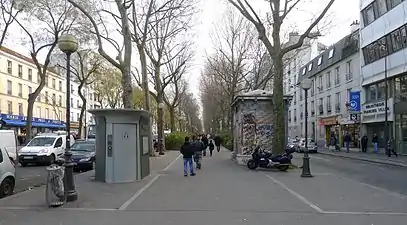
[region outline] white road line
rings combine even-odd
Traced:
[[[264,175],[269,178],[271,180],[276,184],[280,186],[297,198],[304,203],[315,210],[319,213],[324,213],[324,211],[319,207],[308,200],[304,197],[300,195],[300,194],[289,188],[286,185],[279,181],[267,174]]]
[[[130,198],[124,203],[120,206],[118,210],[126,210],[128,206],[134,202],[140,195],[150,187],[151,187],[156,180],[161,176],[161,174],[157,174],[143,187],[140,189]],[[182,155],[178,155],[169,165],[162,170],[163,171],[167,171],[172,165],[176,163],[176,162],[181,156]]]
[[[324,211],[323,214],[334,214],[351,215],[380,215],[385,216],[383,215],[396,216],[407,216],[407,213],[401,212],[344,212],[338,211],[340,212],[334,211]]]
[[[12,206],[8,206],[6,207],[0,207],[0,209],[7,210],[23,210],[42,211],[46,210],[51,211],[53,210],[58,211],[90,211],[88,212],[97,211],[118,211],[118,209],[116,209],[110,208],[112,209],[104,208],[65,208],[61,207],[57,208],[37,207],[28,207]]]

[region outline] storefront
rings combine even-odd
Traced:
[[[385,101],[378,101],[378,102],[362,104],[362,108],[361,121],[365,130],[361,134],[362,136],[367,134],[368,140],[368,146],[372,148],[372,138],[375,133],[378,137],[379,141],[379,148],[384,148],[386,143],[385,138]],[[393,137],[393,133],[394,109],[394,102],[392,97],[388,101],[387,114],[388,112],[388,127],[389,135]]]
[[[360,148],[360,126],[361,128],[360,121],[360,115],[358,114],[352,114],[354,115],[349,115],[345,117],[340,119],[340,143],[342,147],[345,147],[344,138],[347,133],[349,134],[351,138],[350,147],[353,148]]]
[[[0,119],[1,117],[3,125],[2,129],[12,129],[16,131],[20,143],[23,143],[25,138],[26,130],[25,125],[26,127],[27,117],[23,116],[3,114],[0,114]],[[63,121],[53,120],[38,118],[33,117],[32,120],[32,131],[33,135],[38,134],[36,133],[50,132],[56,130],[65,129],[65,125]]]
[[[319,138],[318,145],[321,145],[328,146],[331,140],[331,134],[333,131],[339,140],[340,136],[340,127],[338,119],[338,116],[329,116],[331,117],[327,117],[319,118]],[[322,137],[322,141],[321,143],[321,139]]]

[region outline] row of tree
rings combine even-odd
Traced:
[[[86,107],[86,98],[82,90],[85,86],[90,85],[94,88],[102,105],[112,107],[137,108],[149,111],[157,110],[156,117],[159,134],[163,134],[165,124],[164,117],[167,112],[170,121],[168,126],[172,130],[181,129],[201,129],[198,112],[198,103],[189,90],[185,75],[190,68],[193,55],[193,34],[191,30],[192,22],[197,14],[196,0],[121,0],[110,1],[98,0],[82,1],[76,0],[0,0],[2,16],[0,44],[1,46],[12,29],[15,41],[16,30],[20,30],[21,34],[18,39],[22,40],[21,44],[28,48],[32,60],[37,67],[40,80],[38,87],[33,92],[29,94],[27,114],[27,139],[31,139],[31,128],[34,104],[46,83],[47,73],[54,65],[65,71],[64,56],[58,49],[57,44],[60,36],[67,33],[75,35],[80,42],[80,48],[73,58],[72,69],[74,77],[80,84],[78,92],[83,102],[82,106]],[[181,118],[186,118],[185,125],[181,124]],[[81,119],[84,114],[84,107],[81,113]],[[134,60],[134,55],[138,55],[138,59]],[[163,104],[168,107],[156,107]]]
[[[212,36],[215,51],[207,56],[201,79],[201,97],[203,108],[203,121],[205,128],[216,131],[225,130],[231,133],[233,116],[230,105],[238,93],[252,90],[270,88],[273,93],[273,118],[275,130],[273,137],[272,151],[279,154],[284,148],[285,131],[284,116],[284,91],[283,87],[285,62],[291,59],[302,46],[306,38],[311,38],[321,35],[317,26],[323,18],[335,0],[326,0],[326,5],[302,32],[294,42],[288,42],[284,40],[284,34],[283,25],[289,16],[296,21],[301,21],[296,14],[308,3],[303,0],[268,0],[264,1],[263,13],[257,12],[253,4],[246,0],[227,0],[230,7],[222,20],[222,24],[218,26]]]

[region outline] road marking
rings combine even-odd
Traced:
[[[376,186],[363,182],[350,178],[342,176],[338,176],[344,179],[358,183],[368,187],[385,193],[391,196],[396,197],[402,200],[403,200],[407,199],[407,196],[403,194],[395,192],[390,191],[386,189]]]
[[[312,156],[309,158],[314,158],[320,160],[328,162],[331,162],[331,160],[316,156]]]
[[[43,210],[52,211],[91,211],[89,212],[96,211],[118,211],[118,209],[108,208],[66,208],[62,207],[58,208],[50,208],[45,206],[43,207],[31,207],[13,206],[8,206],[6,207],[0,207],[0,209],[5,210],[22,210],[41,211],[45,211]]]
[[[324,211],[323,214],[334,214],[351,215],[381,215],[398,216],[407,216],[407,213],[401,212],[352,212],[330,211]]]
[[[162,174],[157,174],[143,187],[137,191],[134,195],[121,205],[118,210],[126,210],[128,206],[134,202],[141,194],[154,184],[154,183],[161,175]],[[177,161],[181,156],[181,154],[180,154],[166,167],[161,171],[167,171],[171,166],[177,162]]]
[[[269,175],[264,173],[266,177],[267,177],[271,180],[276,184],[280,186],[287,191],[304,203],[315,210],[319,213],[323,213],[324,211],[319,207],[308,200],[304,197],[300,195],[300,194],[289,188],[286,185],[279,181]]]

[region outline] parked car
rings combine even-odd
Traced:
[[[318,152],[318,148],[314,140],[308,138],[307,146],[309,154],[310,153],[316,153]],[[302,153],[306,150],[305,145],[305,138],[300,138],[297,150],[298,152]]]
[[[11,158],[8,153],[4,148],[0,147],[0,198],[2,198],[13,194],[14,189],[15,185],[15,164],[11,159]]]
[[[8,153],[9,157],[15,162],[16,162],[18,158],[17,155],[17,136],[14,130],[0,130],[0,148],[5,149]]]
[[[29,164],[54,164],[56,159],[60,157],[64,154],[66,147],[66,135],[57,133],[42,133],[44,134],[39,134],[35,137],[24,147],[20,150],[18,158],[20,163],[23,167]],[[70,146],[76,142],[71,134],[70,137]]]
[[[75,170],[82,171],[86,171],[93,170],[94,168],[94,164],[96,160],[96,154],[95,141],[91,141],[87,140],[89,141],[79,141],[75,142],[75,144],[71,146],[72,158],[73,162],[77,163],[74,167]]]

